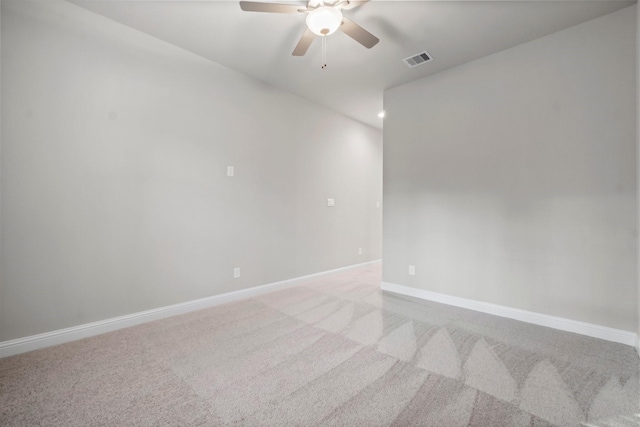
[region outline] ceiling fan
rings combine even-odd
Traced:
[[[339,30],[367,48],[371,48],[378,43],[379,39],[343,15],[342,11],[356,8],[369,0],[360,1],[344,0],[309,0],[306,7],[293,4],[280,4],[249,1],[240,1],[240,6],[243,11],[277,13],[302,13],[307,15],[306,20],[307,27],[292,53],[293,56],[302,56],[307,52],[316,35],[322,37],[323,45],[323,68],[327,65],[324,64],[326,36]]]

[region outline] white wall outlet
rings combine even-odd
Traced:
[[[235,280],[236,279],[240,277],[240,268],[234,268],[233,272],[233,276]]]
[[[234,166],[227,166],[227,176],[232,177],[233,177],[235,172],[234,170]]]
[[[362,255],[362,248],[359,248],[358,251],[358,255]]]
[[[332,198],[328,198],[327,201],[327,205],[328,207],[332,207],[335,206],[335,200]]]
[[[410,275],[414,276],[415,274],[415,266],[413,265],[409,265],[408,271],[409,275]]]
[[[377,201],[376,204],[376,208],[380,208],[381,204],[380,201]]]

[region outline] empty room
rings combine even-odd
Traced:
[[[635,0],[436,1],[0,0],[0,426],[432,426],[437,427],[640,426],[640,298],[638,164],[638,10]]]

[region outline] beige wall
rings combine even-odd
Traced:
[[[637,173],[636,126],[636,12],[635,6],[385,92],[384,161],[384,281],[392,283],[635,332],[638,328]],[[408,276],[408,265],[416,265],[416,276]]]
[[[2,105],[1,222],[2,242],[0,340],[8,340],[381,258],[381,211],[375,204],[381,199],[382,137],[381,132],[65,2],[2,2]],[[226,177],[227,165],[234,165],[236,177]],[[241,267],[241,279],[232,279],[233,267]],[[335,198],[336,207],[326,207],[326,198]]]

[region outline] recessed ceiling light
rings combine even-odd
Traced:
[[[378,117],[380,118],[384,118],[385,116],[385,111],[380,111],[382,112],[378,113]]]

